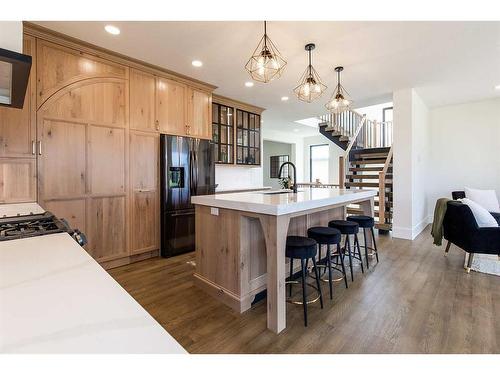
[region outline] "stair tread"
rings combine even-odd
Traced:
[[[349,167],[349,171],[382,171],[383,167],[381,166],[379,167]],[[388,170],[388,171],[393,169],[392,168],[391,165]]]
[[[386,160],[387,159],[360,159],[358,160],[353,160],[349,162],[353,165],[370,164],[385,164]]]
[[[345,177],[348,179],[379,179],[380,176],[378,175],[360,174],[349,174]],[[392,180],[386,178],[386,182],[392,182]],[[386,176],[387,178],[387,175]]]
[[[375,224],[375,226],[377,229],[387,230],[391,230],[392,228],[392,224],[388,223],[379,223]]]
[[[387,159],[388,153],[365,153],[367,154],[359,153],[361,154],[356,154],[354,155],[356,159],[372,159],[374,158]]]
[[[378,182],[345,182],[345,186],[358,187],[379,187],[379,186]],[[388,183],[387,181],[386,183],[386,187],[388,187],[392,186],[392,182]]]

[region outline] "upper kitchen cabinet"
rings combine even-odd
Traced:
[[[127,79],[128,72],[128,68],[126,67],[98,57],[86,54],[80,51],[65,47],[46,41],[38,39],[37,44],[37,107],[39,107],[50,97],[63,88],[69,85],[85,79],[95,79],[114,78]]]
[[[242,165],[260,165],[261,152],[260,115],[238,109],[236,112],[236,123],[237,127],[236,132],[236,163]]]
[[[187,125],[186,121],[187,117],[187,94],[188,89],[187,85],[179,82],[161,77],[157,77],[156,91],[157,95],[156,102],[156,115],[160,133],[183,136],[187,134]]]
[[[34,89],[36,85],[35,78],[35,72],[31,71],[30,77],[25,98],[23,109],[18,109],[6,107],[0,107],[0,157],[12,157],[35,158],[36,127],[32,107],[34,99]],[[35,39],[26,35],[23,42],[24,53],[33,56],[33,63],[32,70],[34,70],[35,62],[35,58],[34,54],[35,48]]]
[[[187,135],[197,138],[210,139],[212,138],[211,125],[211,116],[212,112],[211,108],[212,100],[212,95],[208,92],[190,87],[188,91],[187,118]]]
[[[207,139],[211,139],[211,92],[192,87],[186,84],[162,77],[157,77],[156,94],[157,92],[156,105],[156,111],[157,123],[161,133]]]
[[[133,129],[145,131],[159,131],[159,124],[155,117],[155,76],[135,69],[130,69],[130,128]]]
[[[216,147],[216,162],[223,164],[232,164],[254,166],[261,164],[261,123],[260,116],[264,109],[259,107],[244,103],[230,98],[215,95],[213,96],[212,125],[212,139]]]

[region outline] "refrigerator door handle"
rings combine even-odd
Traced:
[[[194,177],[194,172],[193,168],[194,162],[193,152],[191,151],[189,151],[189,177],[190,181],[189,182],[190,193],[191,197],[193,195]]]
[[[198,186],[199,171],[198,162],[198,152],[196,151],[193,152],[194,156],[195,175],[195,177],[194,184],[195,182],[194,189],[194,193],[197,194]]]

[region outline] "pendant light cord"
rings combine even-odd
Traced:
[[[264,48],[267,49],[267,21],[264,21]]]
[[[312,64],[311,49],[309,49],[309,75],[311,78],[312,74]]]

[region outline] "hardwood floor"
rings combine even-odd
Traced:
[[[478,273],[466,274],[463,269],[464,252],[453,245],[448,256],[444,257],[444,247],[433,247],[429,227],[414,241],[393,239],[386,235],[378,238],[380,262],[362,275],[359,267],[355,267],[355,280],[347,289],[340,283],[335,283],[334,300],[329,300],[327,284],[323,284],[325,305],[322,311],[318,304],[309,305],[309,327],[303,327],[302,306],[287,304],[287,329],[278,335],[266,330],[266,306],[263,300],[242,315],[236,313],[195,287],[192,280],[194,253],[167,259],[156,258],[110,270],[110,274],[190,353],[500,353],[500,277]]]

